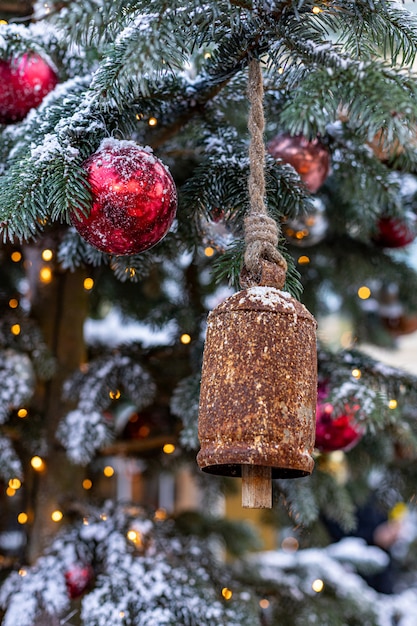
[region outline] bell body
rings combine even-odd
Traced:
[[[205,472],[228,476],[242,476],[242,465],[270,467],[272,478],[294,478],[311,474],[314,464],[311,456],[315,439],[315,413],[317,397],[317,356],[315,319],[302,304],[280,289],[267,286],[255,286],[238,292],[217,306],[208,316],[206,341],[203,360],[199,414],[199,437],[201,448],[197,456],[199,467]]]

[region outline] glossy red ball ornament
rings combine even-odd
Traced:
[[[18,59],[0,60],[0,123],[6,124],[18,122],[25,118],[31,109],[39,106],[45,96],[54,89],[58,81],[56,73],[37,53],[25,54]]]
[[[382,217],[378,220],[376,233],[373,235],[372,239],[375,244],[381,247],[394,248],[400,248],[408,245],[413,242],[417,234],[417,228],[416,219],[413,214],[408,221],[402,220],[396,217]]]
[[[91,587],[94,577],[94,573],[93,569],[89,564],[79,563],[75,563],[71,568],[65,572],[65,581],[68,595],[72,599],[77,599]]]
[[[280,159],[293,166],[306,186],[310,193],[316,193],[326,180],[330,170],[330,157],[329,152],[325,146],[316,138],[310,141],[301,135],[296,135],[292,136],[286,132],[278,135],[267,144],[267,151],[275,158]]]
[[[108,139],[103,141],[99,149],[84,162],[83,166],[87,173],[93,196],[91,211],[88,216],[71,212],[71,221],[81,236],[90,244],[99,250],[112,255],[130,255],[145,251],[161,241],[168,231],[175,217],[177,205],[177,196],[175,184],[167,167],[155,157],[150,149],[137,146],[134,142]]]
[[[332,404],[328,403],[318,403],[316,413],[316,432],[315,447],[322,452],[329,452],[338,450],[347,451],[353,448],[362,439],[364,432],[363,427],[356,421],[353,413],[346,409],[346,413],[339,415],[334,415],[334,408]]]

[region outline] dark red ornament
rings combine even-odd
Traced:
[[[25,54],[18,59],[0,60],[0,123],[6,124],[18,122],[25,118],[31,109],[39,106],[45,96],[54,89],[58,81],[56,73],[37,53]]]
[[[131,255],[147,250],[159,242],[167,233],[175,217],[177,205],[177,196],[175,184],[170,173],[164,164],[154,156],[150,149],[137,146],[134,142],[109,139],[103,141],[98,151],[88,158],[83,165],[88,174],[88,180],[92,189],[93,201],[90,213],[87,217],[72,211],[71,222],[83,238],[94,247],[109,254],[120,255]]]
[[[416,216],[412,215],[410,220],[406,221],[395,217],[382,217],[378,220],[376,233],[372,238],[375,244],[382,247],[393,248],[401,248],[413,242],[417,234]]]
[[[344,414],[338,415],[334,415],[334,408],[332,404],[318,402],[316,412],[316,432],[315,447],[322,452],[329,452],[339,450],[347,451],[353,448],[360,440],[364,433],[363,427],[357,422],[353,411],[346,407]]]
[[[89,564],[77,563],[71,567],[71,569],[65,572],[65,580],[68,594],[71,599],[77,599],[86,591],[91,587],[94,576],[93,568]]]
[[[287,163],[293,166],[306,186],[310,193],[316,193],[326,180],[330,170],[330,156],[326,147],[316,138],[310,141],[301,135],[296,135],[292,136],[287,133],[278,135],[269,142],[267,146],[268,152],[276,159],[280,158]]]

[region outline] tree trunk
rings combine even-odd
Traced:
[[[39,280],[40,258],[41,251],[37,245],[27,247],[25,251],[31,303],[31,313],[40,326],[47,344],[56,360],[56,370],[52,379],[39,385],[35,401],[35,410],[42,418],[43,428],[46,444],[46,453],[40,455],[45,461],[46,469],[33,477],[30,510],[31,524],[27,557],[32,562],[43,550],[60,525],[66,521],[65,513],[69,510],[71,501],[78,501],[83,498],[82,480],[84,475],[84,470],[71,464],[55,437],[57,427],[61,419],[72,407],[71,403],[62,399],[62,384],[85,360],[85,347],[83,333],[84,322],[88,313],[88,294],[84,288],[83,282],[86,275],[84,269],[73,272],[61,272],[55,267],[52,282],[43,285]],[[63,522],[57,523],[51,520],[51,514],[55,509],[64,512]]]

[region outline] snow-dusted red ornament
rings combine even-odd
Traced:
[[[120,141],[106,138],[102,143],[98,150],[84,162],[83,167],[87,172],[92,191],[93,201],[89,215],[85,216],[72,210],[70,218],[72,223],[82,237],[91,245],[103,252],[116,255],[131,255],[147,250],[162,240],[170,228],[175,217],[177,205],[177,195],[174,181],[167,167],[147,148],[140,147],[132,141]]]
[[[323,184],[329,174],[330,168],[330,157],[329,152],[325,146],[316,138],[310,141],[302,135],[291,135],[287,133],[283,133],[276,136],[268,143],[267,148],[268,152],[275,158],[279,158],[294,167],[310,193],[316,193]]]
[[[91,587],[94,576],[93,568],[89,564],[79,563],[74,563],[71,568],[65,572],[65,580],[68,594],[71,599],[76,599]]]
[[[417,234],[417,222],[416,218],[413,214],[408,221],[395,217],[382,217],[378,220],[377,227],[377,231],[373,237],[373,242],[380,247],[395,248],[400,248],[408,245],[413,242]]]
[[[338,450],[347,451],[351,449],[357,445],[363,436],[364,432],[364,428],[355,418],[355,412],[351,410],[347,407],[343,414],[335,415],[335,410],[332,404],[327,402],[318,402],[316,412],[316,428],[315,447],[322,452],[329,452]]]
[[[18,59],[0,60],[0,123],[6,124],[18,122],[25,118],[31,109],[39,106],[45,96],[54,89],[58,81],[56,73],[37,53],[25,54]]]

